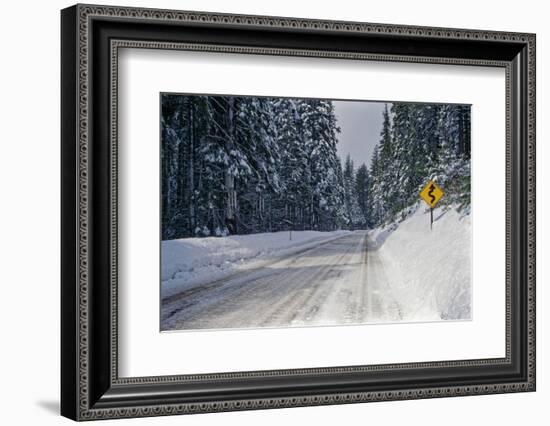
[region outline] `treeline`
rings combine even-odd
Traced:
[[[418,187],[428,174],[445,186],[451,182],[458,189],[453,191],[463,203],[469,189],[464,184],[469,181],[469,107],[408,104],[394,104],[385,111],[383,130],[369,170],[365,164],[356,168],[349,157],[342,163],[337,154],[337,135],[339,131],[332,102],[328,100],[218,96],[189,96],[164,94],[162,98],[162,174],[162,239],[280,231],[288,229],[324,231],[372,227],[391,219],[417,198]]]
[[[373,154],[370,166],[367,202],[368,206],[367,227],[373,227],[399,219],[399,214],[405,212],[406,208],[418,201],[418,194],[422,187],[431,179],[444,189],[445,194],[439,204],[455,204],[460,210],[470,208],[470,174],[471,136],[470,105],[393,103],[390,108],[386,107],[383,113],[383,123],[380,140]]]
[[[195,236],[242,234],[282,230],[291,227],[298,230],[335,230],[346,222],[343,209],[342,170],[336,149],[338,128],[331,101],[247,97],[162,95],[162,239],[168,239]]]

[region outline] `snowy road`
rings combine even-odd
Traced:
[[[371,249],[366,231],[356,231],[292,255],[274,260],[268,264],[236,273],[228,278],[181,291],[162,300],[161,320],[162,330],[277,327],[346,324],[401,320],[400,308],[392,296],[385,271],[376,249]]]

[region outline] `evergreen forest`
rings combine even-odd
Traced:
[[[340,130],[333,102],[329,100],[260,97],[216,96],[161,94],[161,193],[162,239],[215,236],[272,232],[291,229],[297,231],[306,230],[329,231],[340,229],[370,229],[402,219],[419,200],[418,194],[423,185],[431,178],[445,190],[442,205],[453,205],[461,211],[469,212],[470,196],[470,106],[450,104],[387,103],[380,119],[382,125],[379,139],[369,164],[358,164],[349,156],[340,159],[337,148]]]

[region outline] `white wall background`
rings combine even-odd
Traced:
[[[59,101],[59,10],[73,3],[61,0],[12,2],[2,4],[0,83],[0,257],[0,395],[2,424],[69,424],[68,420],[58,416],[59,392]],[[400,0],[371,2],[352,0],[325,1],[317,0],[300,1],[207,0],[115,1],[103,0],[107,4],[360,21],[532,32],[537,33],[538,191],[538,391],[534,393],[351,405],[202,415],[148,419],[120,420],[118,424],[163,424],[214,425],[347,424],[360,423],[452,426],[488,422],[501,425],[544,424],[550,399],[550,358],[548,348],[550,337],[550,294],[546,287],[549,277],[550,238],[548,221],[550,202],[546,185],[550,183],[548,139],[550,128],[545,119],[550,113],[548,82],[550,74],[550,34],[544,2],[539,0],[497,1],[466,0],[451,2],[420,0]]]

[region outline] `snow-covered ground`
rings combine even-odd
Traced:
[[[293,239],[285,232],[214,238],[193,238],[162,242],[162,301],[161,330],[273,327],[453,320],[471,319],[471,229],[470,216],[461,214],[454,208],[437,208],[434,212],[434,223],[431,231],[429,210],[419,203],[409,210],[407,218],[398,223],[370,231],[293,232]]]
[[[400,223],[372,231],[369,236],[369,249],[377,252],[387,278],[388,286],[387,290],[399,307],[402,320],[409,321],[418,321],[449,319],[471,319],[471,290],[472,256],[471,221],[470,215],[462,215],[453,208],[442,209],[437,207],[434,211],[434,223],[431,231],[429,210],[420,204],[409,217]]]
[[[211,282],[176,293],[162,299],[161,330],[281,327],[355,324],[369,322],[370,312],[366,299],[368,295],[368,288],[365,284],[365,263],[367,235],[365,231],[354,231],[317,243],[309,248],[287,256],[280,256],[261,266],[239,271],[224,279]]]
[[[295,253],[334,239],[350,232],[348,231],[320,232],[316,231],[293,231],[291,240],[289,231],[282,231],[273,233],[264,233],[223,237],[190,238],[162,241],[161,252],[161,293],[163,298],[204,283],[224,278],[236,272],[258,267],[279,257],[289,256]]]

